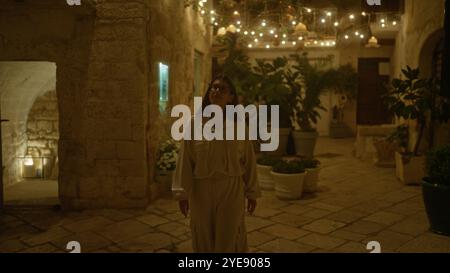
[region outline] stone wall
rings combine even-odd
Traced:
[[[148,24],[148,38],[149,66],[150,70],[149,87],[148,137],[147,136],[148,152],[149,182],[153,190],[152,199],[158,197],[158,184],[154,183],[157,172],[155,165],[159,143],[170,137],[170,129],[173,119],[169,118],[170,112],[165,114],[159,112],[159,70],[158,66],[160,62],[167,64],[169,68],[169,100],[168,109],[177,104],[185,104],[192,107],[194,95],[194,52],[197,51],[203,54],[200,90],[205,90],[211,78],[211,33],[210,28],[206,26],[201,16],[191,8],[185,8],[182,1],[157,1],[151,0],[147,2],[150,14],[150,20]]]
[[[64,1],[50,0],[19,2],[12,0],[0,0],[0,61],[18,60],[49,61],[57,64],[56,83],[60,121],[59,160],[59,196],[63,207],[69,209],[104,207],[142,207],[148,205],[155,173],[154,166],[157,147],[162,134],[166,130],[164,119],[158,114],[158,76],[157,65],[160,61],[170,64],[170,104],[189,103],[192,99],[194,49],[204,53],[204,83],[210,78],[210,35],[198,14],[191,9],[185,9],[182,1],[154,0],[83,0],[81,6],[68,6]]]
[[[30,155],[34,157],[45,157],[47,162],[45,169],[45,178],[57,178],[57,163],[58,151],[59,129],[58,102],[55,89],[37,98],[32,107],[28,115],[26,132],[27,138],[27,155]]]
[[[433,52],[428,50],[430,37],[432,39],[436,33],[442,29],[444,24],[444,0],[425,1],[421,0],[405,0],[405,13],[402,19],[403,22],[400,31],[397,35],[395,49],[392,62],[392,77],[396,78],[401,77],[401,70],[408,65],[413,68],[419,67],[422,71],[421,73],[423,77],[430,77],[429,64],[423,64],[427,61],[431,63],[431,54],[424,56],[428,52]],[[449,125],[441,126],[436,135],[437,144],[445,143],[449,141]],[[410,142],[412,150],[414,144],[418,137],[416,128],[417,124],[410,120],[410,133],[411,137]],[[427,148],[424,140],[421,150],[425,150]]]

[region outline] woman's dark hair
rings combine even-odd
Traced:
[[[214,82],[218,80],[219,80],[227,85],[229,89],[231,95],[233,95],[233,100],[231,104],[235,106],[239,104],[239,101],[235,86],[234,85],[230,78],[229,78],[223,74],[217,74],[213,79],[209,85],[208,89],[203,99],[202,107],[204,110],[207,106],[211,105],[211,102],[209,98],[209,95],[211,91]]]

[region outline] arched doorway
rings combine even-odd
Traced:
[[[49,62],[0,62],[0,97],[2,118],[9,120],[3,124],[1,140],[3,151],[2,155],[5,205],[36,206],[53,206],[59,204],[58,195],[58,181],[57,168],[59,130],[58,121],[58,103],[56,93],[56,64]]]

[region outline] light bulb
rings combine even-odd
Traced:
[[[214,12],[216,11],[212,10],[210,12],[211,15],[214,15],[216,13]]]
[[[349,17],[352,21],[355,17],[352,13]]]
[[[266,26],[266,22],[264,20],[261,24],[262,27],[265,27]]]
[[[274,34],[274,30],[270,30],[270,34]]]
[[[269,49],[270,47],[270,45],[266,45],[266,48]]]
[[[340,25],[338,24],[340,23],[336,22],[334,24],[335,27],[338,27]]]
[[[392,24],[395,26],[397,25],[397,22],[395,21],[394,20]]]
[[[361,39],[364,39],[364,35],[362,33],[360,36]]]
[[[254,46],[252,44],[248,44],[248,48],[252,48]]]
[[[303,37],[301,36],[297,39],[301,41],[302,39],[303,41]]]
[[[244,35],[248,35],[248,31],[244,31]]]
[[[234,13],[232,13],[236,16],[240,15],[239,14],[239,12],[238,11],[234,11]]]
[[[259,36],[262,37],[265,35],[262,33],[260,33]]]
[[[283,34],[283,38],[286,38],[287,36],[287,34]]]
[[[297,44],[296,41],[294,41],[291,43],[295,46]]]
[[[323,23],[327,22],[326,21],[326,19],[322,18],[321,21]]]
[[[357,30],[355,33],[355,36],[359,36],[359,32]]]
[[[251,35],[255,35],[255,31],[253,31],[252,30]]]
[[[384,23],[381,25],[383,29],[384,27],[385,29],[386,25]]]
[[[331,12],[327,12],[327,16],[331,17],[332,15],[332,13]]]
[[[241,21],[237,21],[237,25],[241,25]]]
[[[282,43],[284,46],[286,43],[286,41],[283,40]]]
[[[381,19],[381,23],[385,23],[385,19]]]
[[[347,35],[344,36],[345,39],[349,39],[349,36]]]
[[[362,14],[362,16],[366,16],[367,15],[366,12],[363,11]]]
[[[292,25],[295,25],[293,26],[297,25],[297,22],[296,21],[292,21]]]
[[[255,43],[258,43],[259,40],[256,38],[254,40]]]
[[[312,11],[309,7],[307,10],[308,13],[311,13]]]

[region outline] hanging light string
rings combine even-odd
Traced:
[[[356,13],[352,12],[344,14],[339,14],[337,9],[333,9],[302,7],[298,6],[294,15],[288,13],[289,21],[283,25],[283,20],[284,14],[280,11],[269,10],[266,1],[264,3],[264,11],[259,14],[255,19],[250,18],[248,7],[245,0],[243,14],[236,9],[231,14],[222,14],[213,9],[209,9],[208,0],[198,0],[198,11],[204,19],[206,23],[214,27],[217,35],[224,35],[228,32],[241,34],[243,40],[248,42],[247,44],[249,48],[272,48],[280,45],[292,47],[302,43],[306,46],[315,47],[334,47],[338,43],[347,43],[351,41],[369,41],[372,37],[370,14],[364,11]],[[401,18],[396,14],[383,14],[376,14],[377,26],[382,29],[393,27],[398,27]],[[268,19],[278,14],[278,23]],[[293,7],[288,6],[290,10]]]

